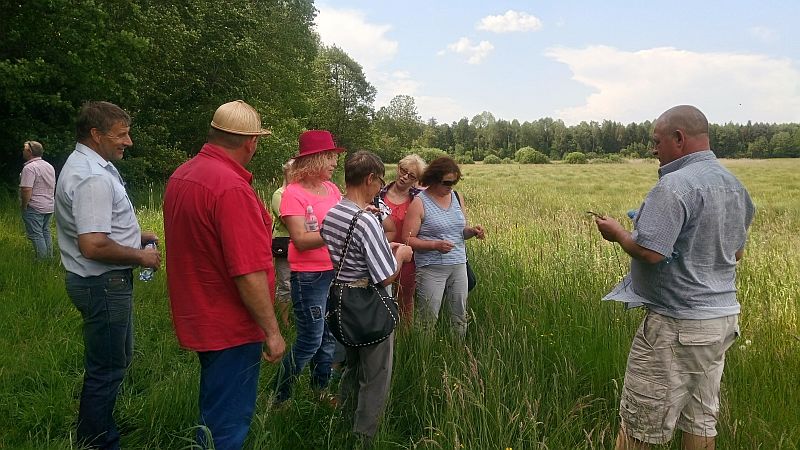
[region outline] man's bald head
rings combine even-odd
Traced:
[[[702,135],[708,135],[709,131],[709,125],[706,116],[696,107],[689,105],[680,105],[669,109],[663,113],[656,121],[655,125],[667,133],[671,133],[678,130],[682,130],[688,137],[694,137]]]

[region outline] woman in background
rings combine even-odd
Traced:
[[[446,156],[435,159],[425,170],[420,180],[421,184],[427,188],[414,199],[408,209],[402,234],[408,237],[408,243],[414,249],[417,272],[417,284],[418,318],[424,328],[430,329],[437,322],[444,296],[447,300],[452,328],[460,336],[465,338],[467,327],[467,305],[468,285],[466,269],[466,253],[465,240],[473,237],[484,238],[484,229],[479,225],[470,228],[466,219],[464,198],[458,198],[453,188],[461,178],[461,170],[452,158]]]
[[[280,240],[284,239],[289,241],[289,232],[280,215],[280,209],[281,199],[288,182],[288,176],[293,160],[290,160],[283,164],[283,184],[272,195],[270,206],[270,210],[273,216],[273,228],[272,232],[273,240],[273,259],[275,268],[276,280],[276,291],[275,298],[278,316],[285,329],[289,327],[289,308],[291,301],[290,272],[288,260],[288,254],[279,255],[275,254],[274,250],[276,239]],[[288,241],[286,248],[288,252]]]
[[[416,186],[426,167],[424,160],[416,154],[410,154],[399,161],[395,180],[380,190],[379,196],[391,211],[389,218],[392,222],[396,231],[389,239],[392,242],[407,244],[408,236],[403,236],[402,232],[408,208],[412,201],[421,190]],[[413,259],[404,265],[397,279],[397,296],[400,314],[405,324],[409,324],[413,318],[414,306],[414,298],[416,286],[416,267]]]

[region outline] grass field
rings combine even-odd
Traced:
[[[637,207],[658,176],[653,161],[614,165],[464,166],[465,177],[458,187],[465,197],[472,222],[488,228],[485,242],[470,241],[470,256],[480,283],[469,299],[474,315],[465,344],[455,342],[441,326],[435,336],[421,336],[411,329],[399,332],[390,401],[377,441],[377,449],[611,449],[618,425],[617,410],[628,345],[643,313],[598,300],[627,271],[628,258],[618,247],[602,241],[585,210],[609,214],[630,225],[624,212]],[[726,161],[749,189],[758,209],[745,256],[739,267],[742,337],[728,353],[718,443],[720,449],[800,449],[800,276],[800,160]],[[82,377],[81,318],[65,294],[60,263],[35,264],[12,196],[4,197],[0,209],[0,448],[75,448],[71,441]],[[154,282],[135,285],[135,357],[118,400],[117,413],[124,448],[153,449],[190,447],[197,415],[198,366],[194,354],[178,349],[170,321],[164,272],[157,272]],[[353,444],[348,435],[349,422],[339,412],[315,404],[304,377],[289,409],[271,411],[269,383],[276,367],[264,365],[257,411],[246,448],[258,449],[349,449]],[[158,197],[143,193],[139,215],[143,227],[163,233]]]

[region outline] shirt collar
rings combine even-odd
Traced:
[[[77,151],[96,163],[105,168],[107,166],[111,163],[103,158],[99,154],[89,147],[79,142],[76,145],[75,151]]]
[[[32,157],[31,159],[27,160],[24,164],[24,166],[28,166],[26,165],[36,162],[34,161],[42,160],[42,158],[40,157]]]
[[[395,183],[394,180],[387,185],[382,188],[379,193],[379,198],[385,198],[388,191]],[[418,195],[422,190],[412,185],[409,189],[409,197],[413,198]]]
[[[217,160],[230,168],[245,180],[248,184],[252,184],[253,175],[240,164],[231,157],[223,148],[206,142],[198,155],[202,155]]]
[[[658,170],[659,174],[659,178],[667,174],[674,172],[694,163],[704,161],[715,160],[716,157],[712,150],[704,150],[689,154],[662,166]]]

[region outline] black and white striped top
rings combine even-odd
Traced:
[[[354,228],[349,249],[338,279],[347,282],[368,278],[374,283],[380,283],[393,275],[397,267],[397,263],[392,253],[383,229],[376,216],[372,213],[364,212],[360,216]],[[322,222],[321,235],[326,244],[335,270],[344,251],[345,242],[350,224],[354,216],[361,208],[349,199],[345,198],[329,210]]]

